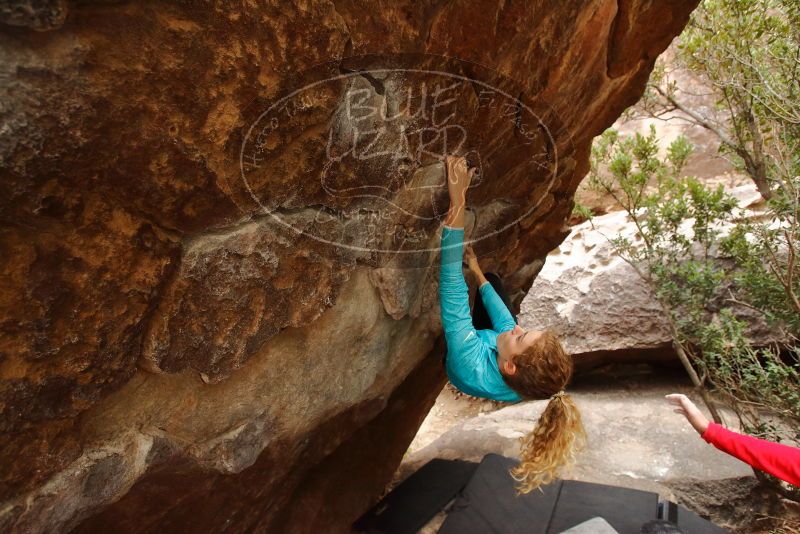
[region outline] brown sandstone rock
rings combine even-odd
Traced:
[[[489,269],[507,273],[518,305],[547,252],[563,240],[573,192],[585,172],[590,140],[639,97],[656,56],[683,27],[696,0],[658,2],[596,0],[583,2],[475,3],[463,6],[412,2],[373,7],[344,2],[258,3],[12,2],[0,10],[0,265],[0,456],[0,524],[4,531],[194,530],[265,531],[290,524],[296,531],[343,530],[381,490],[441,383],[438,311],[436,304],[436,229],[446,206],[441,165],[431,153],[403,162],[384,156],[364,162],[339,156],[358,120],[340,114],[342,101],[355,91],[398,109],[406,87],[437,76],[353,72],[393,64],[393,55],[362,60],[341,58],[369,53],[424,52],[440,56],[408,56],[398,62],[462,76],[451,92],[462,133],[480,156],[484,180],[469,193],[477,248]],[[284,107],[287,116],[277,131],[259,130],[250,157],[260,157],[242,180],[239,161],[251,127],[270,102],[307,82],[308,68],[326,62],[330,73],[344,76],[303,94],[302,106]],[[545,133],[520,106],[483,105],[481,85],[470,80],[488,81],[537,112]],[[306,513],[335,498],[338,505],[304,524]],[[389,136],[380,141],[395,152],[400,139]],[[336,174],[322,174],[326,162],[335,161]],[[372,197],[347,194],[354,187],[369,193]],[[352,453],[369,442],[369,455]]]

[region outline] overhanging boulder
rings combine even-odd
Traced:
[[[590,141],[640,96],[656,57],[682,29],[698,0],[653,3],[628,0],[518,4],[482,1],[463,6],[411,2],[370,9],[348,3],[253,5],[222,3],[14,2],[0,10],[0,194],[0,325],[0,429],[4,437],[0,451],[0,525],[5,532],[81,531],[342,531],[379,495],[444,380],[438,360],[443,349],[436,300],[436,229],[446,204],[440,163],[429,152],[410,159],[345,160],[340,152],[360,117],[338,115],[347,94],[364,94],[370,104],[399,102],[407,87],[421,88],[421,78],[396,75],[415,64],[460,82],[452,89],[462,132],[482,164],[482,183],[470,192],[472,236],[488,270],[503,271],[517,306],[546,254],[564,239],[574,191],[587,169]],[[330,82],[279,109],[287,118],[276,131],[270,130],[269,104],[312,81],[304,75],[325,62]],[[374,197],[344,194],[352,187],[373,187],[397,208],[388,218],[372,220],[385,209]],[[481,81],[503,90],[503,97],[484,107]],[[408,256],[397,255],[397,234],[417,248]],[[358,246],[377,236],[393,245]],[[334,161],[336,174],[323,173]]]

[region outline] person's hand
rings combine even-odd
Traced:
[[[464,257],[466,262],[469,269],[473,271],[480,270],[477,257],[471,245],[467,245],[465,248]]]
[[[465,204],[466,191],[469,186],[476,169],[474,168],[468,169],[465,156],[446,155],[445,162],[447,173],[448,188],[451,204],[457,204],[461,205]]]
[[[684,415],[689,422],[697,432],[701,435],[705,432],[709,425],[709,421],[689,398],[683,394],[669,394],[664,397],[670,404],[676,407],[673,411]]]

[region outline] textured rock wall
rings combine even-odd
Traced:
[[[436,251],[421,250],[410,263],[374,250],[327,246],[311,236],[332,234],[319,213],[347,221],[375,211],[374,199],[325,193],[386,182],[387,163],[341,165],[330,183],[318,179],[332,135],[346,136],[350,124],[331,111],[347,90],[366,90],[371,100],[398,101],[403,80],[356,75],[320,89],[276,133],[258,141],[270,153],[243,182],[239,160],[249,127],[270,100],[303,82],[301,72],[332,59],[335,73],[359,70],[343,57],[372,53],[424,52],[462,58],[473,64],[442,60],[433,66],[474,78],[483,64],[514,84],[514,94],[551,111],[550,138],[539,147],[548,165],[520,157],[521,115],[481,114],[477,85],[463,82],[452,102],[464,121],[461,131],[477,142],[486,180],[470,193],[472,234],[504,226],[504,233],[477,246],[488,269],[504,272],[518,305],[546,253],[562,241],[575,187],[586,171],[589,141],[638,98],[655,59],[681,29],[696,1],[589,0],[577,2],[403,2],[380,6],[350,2],[184,2],[161,3],[49,0],[11,0],[0,8],[0,392],[0,527],[5,531],[192,531],[343,530],[381,490],[444,379],[439,366],[431,364],[442,352],[436,303]],[[399,212],[371,227],[381,237],[400,225],[406,232],[427,231],[425,242],[434,247],[443,196],[441,163],[428,155],[415,160],[403,179],[430,192],[423,207],[408,189],[389,189],[388,199],[429,212],[422,220]],[[302,234],[276,223],[265,210],[279,215]]]

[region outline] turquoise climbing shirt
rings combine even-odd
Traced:
[[[493,329],[476,330],[473,325],[469,307],[468,289],[462,273],[462,264],[464,229],[442,226],[441,259],[439,286],[441,317],[447,345],[446,370],[449,380],[456,388],[472,396],[508,402],[517,402],[523,399],[503,380],[497,361],[497,337],[499,333],[513,329],[516,323],[512,315],[490,283],[483,283],[479,289],[484,305],[491,320]]]

